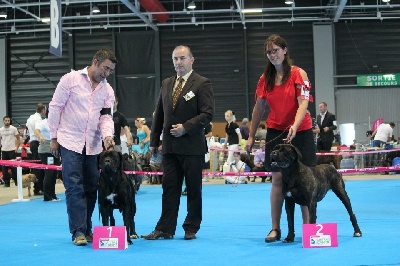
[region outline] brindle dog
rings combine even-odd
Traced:
[[[123,161],[121,153],[114,151],[105,151],[99,155],[99,167],[101,171],[99,183],[98,201],[100,214],[102,219],[103,226],[115,226],[115,220],[113,214],[113,209],[118,209],[122,214],[123,219],[127,232],[127,243],[132,244],[131,239],[137,239],[138,236],[135,230],[135,226],[134,217],[136,212],[135,191],[134,184],[123,171]]]
[[[319,165],[312,167],[308,167],[301,163],[301,154],[297,148],[289,144],[280,144],[275,147],[271,153],[271,166],[276,169],[280,169],[282,173],[283,188],[282,191],[285,197],[285,207],[287,215],[288,225],[288,235],[282,242],[293,242],[295,237],[294,226],[294,213],[295,203],[304,206],[308,206],[309,212],[310,224],[316,224],[316,216],[317,202],[321,201],[330,189],[335,193],[337,197],[341,200],[349,214],[354,230],[353,237],[361,237],[362,233],[359,228],[355,214],[353,212],[350,200],[345,189],[345,185],[342,177],[333,166],[327,164]]]

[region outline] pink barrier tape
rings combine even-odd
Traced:
[[[202,175],[205,176],[250,176],[255,176],[253,175],[262,176],[271,176],[271,172],[244,172],[240,173],[232,172],[203,172]],[[135,171],[123,171],[127,174],[131,174],[150,175],[163,175],[163,172],[155,172]]]
[[[62,170],[62,166],[38,164],[28,162],[8,160],[0,160],[0,165],[15,167],[30,168],[38,169],[57,170]],[[400,171],[400,164],[399,166],[377,167],[368,168],[352,169],[338,169],[337,172],[344,174],[363,173],[386,172]],[[271,176],[271,172],[244,172],[240,173],[232,172],[203,172],[202,175],[205,176]],[[123,171],[127,174],[148,175],[163,175],[163,172],[138,171]]]
[[[375,167],[369,168],[351,169],[338,169],[337,171],[340,173],[344,174],[361,173],[365,173],[384,172],[389,172],[398,171],[400,170],[400,166],[389,166],[387,167]]]
[[[385,150],[381,150],[379,149],[371,151],[352,152],[317,152],[316,155],[361,155],[365,154],[382,153],[386,153],[396,151],[400,151],[400,148],[392,148],[394,149]]]
[[[51,165],[39,164],[28,162],[23,161],[5,160],[0,160],[0,165],[15,167],[30,168],[38,169],[55,170],[62,170],[62,168],[61,166]]]
[[[234,152],[238,152],[243,153],[248,152],[244,149],[233,150],[223,149],[225,148],[210,147],[209,149],[212,151],[218,151],[229,152],[227,151]],[[259,152],[253,151],[255,152],[251,152],[250,154],[254,154],[253,155],[261,153],[266,153],[264,152]]]
[[[340,151],[342,152],[318,152],[315,154],[319,156],[332,155],[337,155],[335,156],[344,155],[360,155],[378,153],[385,153],[397,151],[400,151],[400,148],[392,148],[394,149],[384,150],[379,149],[368,151],[361,151],[357,152],[353,151],[346,152]],[[215,151],[219,151],[228,152],[228,150],[228,149],[214,147],[210,147],[210,150]],[[236,152],[246,152],[246,150],[240,149],[238,150],[229,150],[229,151]],[[261,153],[263,152],[253,152],[250,154],[254,154]]]
[[[41,163],[41,160],[22,160],[22,162],[26,162],[37,163]]]

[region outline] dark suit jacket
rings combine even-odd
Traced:
[[[197,74],[193,71],[186,82],[178,99],[174,110],[172,106],[172,93],[176,78],[176,75],[167,79],[163,80],[160,94],[151,129],[151,147],[159,147],[160,135],[163,134],[162,143],[164,154],[173,153],[183,155],[205,155],[207,148],[204,133],[205,126],[209,124],[213,117],[214,113],[214,99],[212,86],[210,80]],[[170,130],[174,124],[182,124],[187,133],[180,137],[175,137],[170,134]]]
[[[324,142],[333,142],[334,138],[334,134],[333,130],[334,130],[338,127],[332,123],[335,121],[336,121],[336,119],[335,115],[327,111],[325,115],[325,117],[321,125],[321,117],[320,113],[317,117],[317,122],[320,129],[319,137],[319,141]],[[322,129],[325,127],[329,127],[330,130],[326,132]]]

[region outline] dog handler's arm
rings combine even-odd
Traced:
[[[249,137],[246,143],[246,150],[247,152],[251,152],[252,147],[254,144],[254,140],[255,134],[259,125],[261,121],[262,116],[265,112],[266,100],[261,98],[257,97],[255,105],[253,109],[251,123],[249,135]]]
[[[296,89],[300,90],[301,94],[301,95],[297,97],[299,107],[298,107],[293,125],[289,128],[289,132],[286,139],[284,139],[284,141],[289,143],[296,135],[297,130],[304,118],[307,111],[308,105],[309,100],[310,98],[309,94],[310,86],[309,80],[307,74],[304,70],[300,69],[300,74],[303,80],[305,85],[301,84],[297,84]]]

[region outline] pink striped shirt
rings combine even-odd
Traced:
[[[87,68],[77,71],[72,71],[61,78],[54,93],[52,100],[49,105],[49,111],[48,122],[50,130],[50,138],[57,138],[58,143],[67,149],[81,154],[84,147],[86,144],[86,155],[98,155],[102,150],[102,146],[101,137],[103,140],[108,136],[113,136],[114,130],[114,123],[111,115],[100,115],[101,108],[111,108],[115,100],[113,88],[106,81],[100,82],[93,91],[91,87],[92,82],[89,77]]]

